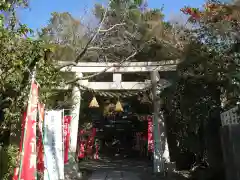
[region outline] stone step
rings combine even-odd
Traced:
[[[98,170],[94,172],[93,173],[89,179],[87,180],[140,180],[140,179],[135,173],[124,171],[109,171],[107,172],[103,170]]]

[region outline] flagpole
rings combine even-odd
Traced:
[[[24,151],[24,146],[26,138],[27,129],[26,126],[28,123],[28,112],[30,112],[31,105],[30,102],[31,104],[30,98],[32,95],[32,87],[30,87],[30,91],[28,101],[27,114],[26,119],[24,125],[24,131],[22,145],[22,152],[20,154],[20,163],[18,176],[18,180],[21,180],[22,170],[23,163]],[[32,84],[35,80],[36,70],[36,65],[33,70],[31,81],[31,86]]]

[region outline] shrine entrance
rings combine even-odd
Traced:
[[[155,172],[161,172],[165,171],[165,164],[170,161],[164,123],[163,115],[160,109],[161,103],[160,95],[163,89],[171,85],[170,81],[164,78],[160,78],[161,73],[175,72],[178,61],[163,61],[159,62],[128,62],[120,64],[116,63],[88,63],[82,62],[73,67],[62,69],[63,71],[74,72],[79,79],[78,83],[82,89],[76,87],[72,90],[75,103],[73,111],[79,118],[71,122],[70,128],[71,130],[71,149],[80,152],[79,158],[85,157],[80,150],[84,147],[82,141],[91,140],[90,147],[95,147],[94,156],[95,157],[102,153],[109,153],[113,156],[125,156],[135,155],[149,157],[153,159],[154,169]],[[92,128],[88,128],[88,132],[83,132],[80,127],[83,118],[79,110],[83,111],[87,111],[91,120]],[[110,79],[106,78],[107,74],[111,77]],[[97,73],[97,76],[88,73]],[[136,78],[137,81],[131,80]],[[63,61],[60,65],[64,65]],[[84,153],[87,153],[85,148]]]
[[[99,105],[100,106],[95,108],[90,106],[85,107],[85,112],[88,112],[88,117],[92,123],[92,128],[96,128],[96,134],[95,139],[99,144],[99,156],[105,156],[113,158],[140,158],[150,159],[153,150],[150,145],[153,144],[152,139],[151,127],[153,116],[152,103],[149,98],[147,94],[141,92],[136,95],[128,97],[121,98],[121,96],[113,98],[109,97],[105,97],[97,95],[95,97]],[[84,94],[88,94],[91,96],[89,92],[85,92]],[[118,92],[111,91],[113,94]],[[149,149],[148,146],[148,141],[149,143]],[[89,104],[94,104],[90,102]]]

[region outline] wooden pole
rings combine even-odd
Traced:
[[[157,95],[157,84],[159,79],[160,79],[158,71],[155,71],[151,72],[152,89],[153,99],[153,108],[154,112],[153,119],[153,128],[154,146],[154,152],[153,157],[154,169],[154,173],[164,172],[165,170],[164,163],[165,165],[163,156],[164,150],[162,144],[161,139],[166,138],[160,136],[160,133],[163,134],[163,135],[166,133],[162,133],[160,132],[164,132],[166,131],[162,128],[160,128],[165,126],[161,126],[163,119],[159,117],[160,109],[160,99]]]

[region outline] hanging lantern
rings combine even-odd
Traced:
[[[118,100],[115,107],[115,111],[118,112],[123,112],[123,108],[119,100]]]
[[[89,108],[98,108],[99,106],[99,105],[95,96],[94,96],[92,100],[89,105]]]

